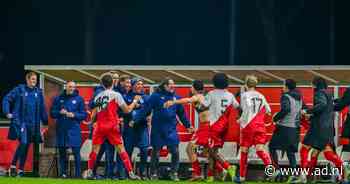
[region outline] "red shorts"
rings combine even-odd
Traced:
[[[245,128],[241,129],[240,134],[240,146],[243,147],[249,147],[253,145],[264,144],[266,143],[266,132],[264,123],[257,123],[251,122]]]
[[[210,146],[211,148],[215,147],[218,148],[222,148],[224,143],[224,136],[227,130],[228,126],[228,122],[226,118],[220,118],[219,120],[210,126]]]
[[[198,130],[194,133],[191,140],[194,144],[207,147],[208,145],[209,147],[209,129],[210,127],[209,122],[200,122]]]
[[[123,140],[121,135],[120,133],[120,129],[119,125],[107,126],[99,126],[97,125],[94,129],[93,133],[92,142],[93,145],[101,145],[107,139],[111,145],[118,145],[123,144]]]

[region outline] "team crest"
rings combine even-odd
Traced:
[[[73,100],[72,103],[75,104],[77,103],[76,100]]]
[[[36,92],[34,95],[37,99],[38,95]]]

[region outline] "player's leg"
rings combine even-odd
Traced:
[[[276,168],[279,168],[279,162],[278,157],[277,150],[273,148],[269,145],[269,151],[273,166]]]
[[[158,179],[158,165],[159,167],[160,148],[156,146],[152,146],[153,148],[152,147],[151,158],[150,169],[151,175],[151,179],[154,180]]]
[[[257,144],[256,147],[256,153],[258,157],[262,160],[265,166],[271,165],[272,162],[271,161],[270,155],[268,153],[265,149],[263,144]]]
[[[311,149],[311,147],[307,145],[302,144],[300,151],[300,167],[303,168],[307,168],[309,165],[308,157],[310,149]]]
[[[307,145],[303,144],[302,145],[300,151],[300,167],[305,170],[309,170],[310,162],[308,160],[308,156],[311,149],[311,147]],[[301,173],[298,179],[293,182],[294,183],[307,183],[307,175],[304,175],[309,173]]]
[[[73,147],[71,148],[73,153],[75,166],[75,176],[76,178],[80,178],[81,176],[81,165],[80,167],[81,162],[80,147]]]
[[[309,166],[307,167],[311,168],[309,170],[309,175],[311,174],[317,165],[318,158],[320,151],[315,149],[313,149],[311,155],[311,159],[309,163]]]
[[[206,182],[214,182],[214,169],[215,159],[211,157],[210,153],[208,156],[208,164],[207,173],[207,177]]]
[[[234,165],[230,165],[230,164],[227,160],[226,161],[220,153],[219,155],[219,148],[213,148],[211,154],[211,155],[214,159],[215,161],[220,163],[220,164],[223,168],[223,169],[227,170],[227,171],[230,176],[233,181],[236,175],[236,168],[238,168]]]
[[[88,165],[88,169],[92,171],[94,168],[96,164],[97,154],[100,150],[101,145],[99,144],[93,144],[92,146],[92,150],[89,156]]]
[[[199,161],[195,152],[196,147],[197,147],[194,143],[190,141],[187,146],[186,148],[186,152],[189,159],[192,165],[192,178],[189,180],[194,181],[201,179],[201,169]]]
[[[140,150],[140,164],[139,168],[141,179],[146,180],[147,178],[146,168],[148,155],[148,146],[143,146],[139,148]]]
[[[19,169],[17,174],[20,178],[21,177],[24,175],[24,171],[25,161],[26,163],[28,153],[29,147],[30,144],[28,144],[20,143],[22,144],[21,147],[21,152],[19,160]]]
[[[349,171],[348,171],[347,167],[344,166],[343,162],[339,156],[336,153],[333,149],[332,146],[328,145],[327,145],[323,151],[324,155],[326,159],[334,164],[337,168],[340,174],[341,173],[342,173],[341,180],[344,182],[348,182]]]
[[[95,174],[96,176],[96,171],[98,164],[99,166],[103,155],[104,153],[105,155],[106,147],[106,141],[101,145],[100,150],[97,154],[96,157],[96,162],[95,166],[92,171],[94,176]],[[107,172],[107,165],[105,168],[105,172]]]
[[[10,174],[8,175],[13,177],[17,175],[17,170],[16,168],[18,167],[16,167],[18,159],[20,158],[22,150],[21,152],[22,148],[23,150],[22,146],[24,146],[20,144],[20,140],[15,153],[12,160],[8,173]]]
[[[116,147],[115,147],[123,163],[125,168],[128,173],[129,177],[129,179],[136,180],[140,179],[133,171],[132,163],[131,163],[128,153],[127,153],[123,144],[122,142],[121,144],[117,144]]]
[[[179,181],[178,173],[179,165],[179,145],[177,144],[173,145],[168,145],[169,152],[171,153],[171,179],[174,181]]]
[[[92,172],[95,168],[96,167],[97,153],[99,153],[101,146],[105,141],[106,140],[104,132],[97,130],[99,129],[94,129],[92,139],[92,150],[90,154],[89,155],[88,165],[87,178],[90,179],[95,179],[96,173]]]
[[[65,147],[60,147],[58,148],[59,154],[59,160],[60,170],[59,168],[60,172],[59,173],[62,178],[66,178],[67,176],[67,164],[66,166],[67,160],[67,151],[66,153],[67,148]]]
[[[246,180],[246,176],[248,163],[247,164],[248,159],[248,155],[249,147],[243,146],[241,146],[240,149],[240,175],[239,182],[244,182]]]

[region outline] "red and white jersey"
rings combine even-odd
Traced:
[[[224,113],[231,104],[235,108],[239,107],[239,104],[235,98],[233,94],[226,90],[216,89],[214,89],[207,94],[203,103],[204,106],[209,107],[209,120],[211,125],[215,123]]]
[[[126,104],[121,94],[110,89],[100,92],[94,99],[94,103],[96,104],[97,108],[97,112],[96,116],[97,124],[103,126],[113,125],[119,123],[118,111],[119,107]]]
[[[258,121],[259,123],[263,123],[263,120],[265,113],[270,113],[271,109],[265,98],[260,92],[256,91],[248,91],[241,94],[241,101],[240,101],[242,112],[240,119],[238,121],[240,124],[241,128],[244,128],[250,123],[254,120],[254,121]]]

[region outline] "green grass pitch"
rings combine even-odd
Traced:
[[[205,182],[189,182],[185,181],[175,182],[163,180],[157,181],[135,181],[125,180],[121,181],[115,180],[90,180],[70,179],[58,179],[38,178],[18,178],[0,177],[0,184],[146,184],[150,183],[159,184],[169,184],[173,183],[180,184],[190,184],[188,183],[197,184],[199,184],[203,183],[209,184]],[[246,182],[249,184],[255,184],[257,183],[262,184],[265,182]],[[219,183],[233,183],[231,182],[218,182],[216,181],[212,183],[214,184]]]

